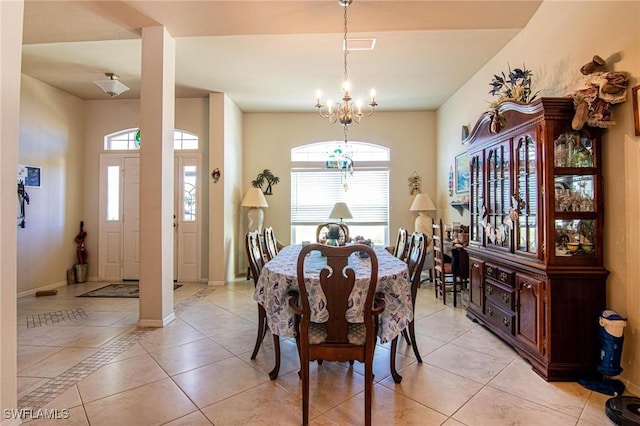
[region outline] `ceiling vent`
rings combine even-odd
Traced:
[[[370,51],[374,49],[376,42],[376,38],[351,38],[346,40],[346,43],[349,51]],[[344,51],[344,44],[343,49]]]

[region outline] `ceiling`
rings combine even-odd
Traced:
[[[334,0],[311,0],[279,1],[275,0],[187,1],[159,0],[147,1],[25,0],[22,72],[85,100],[108,98],[92,81],[104,79],[104,72],[116,72],[131,90],[120,95],[121,100],[139,98],[141,62],[141,27],[164,25],[176,41],[176,98],[199,97],[212,92],[226,92],[244,112],[313,111],[316,90],[321,89],[327,98],[339,99],[343,70],[343,8]],[[374,51],[351,51],[347,59],[353,98],[368,98],[369,89],[375,88],[380,111],[432,110],[437,108],[523,28],[540,5],[542,1],[448,1],[355,0],[348,9],[349,38],[377,38]]]

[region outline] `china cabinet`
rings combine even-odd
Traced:
[[[593,370],[598,360],[598,316],[605,307],[607,270],[603,266],[603,207],[600,129],[586,127],[578,131],[572,130],[571,123],[574,112],[572,100],[568,98],[541,98],[529,104],[504,101],[496,111],[482,115],[466,140],[470,161],[470,276],[468,317],[483,324],[515,348],[517,352],[531,363],[534,370],[547,380],[572,380],[582,377]]]

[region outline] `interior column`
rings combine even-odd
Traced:
[[[0,180],[0,234],[3,240],[0,249],[0,332],[0,409],[17,409],[17,301],[17,227],[16,218],[17,200],[16,196],[20,110],[21,56],[24,5],[22,1],[6,2],[0,0],[0,87],[2,95],[0,99]],[[3,416],[2,425],[17,425],[21,423],[20,419],[14,417],[8,418]]]
[[[141,95],[140,100],[141,110],[140,131],[141,129],[139,206],[140,220],[139,228],[140,262],[139,326],[148,327],[162,327],[176,318],[173,309],[173,216],[174,153],[173,144],[175,97],[175,42],[165,28],[160,26],[143,28],[142,37]]]

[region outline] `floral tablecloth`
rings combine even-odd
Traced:
[[[286,300],[289,290],[298,289],[296,272],[298,255],[301,249],[300,245],[285,246],[274,259],[264,265],[255,290],[254,299],[265,308],[269,327],[273,334],[285,337],[294,337],[294,315]],[[381,247],[374,247],[379,265],[377,290],[385,295],[386,308],[380,317],[379,336],[382,343],[390,341],[404,329],[413,318],[411,295],[411,287],[406,263],[398,259]],[[349,263],[356,272],[356,283],[349,303],[350,307],[347,313],[347,319],[352,322],[362,322],[362,305],[365,295],[360,297],[357,290],[366,286],[366,279],[369,275],[370,259],[362,259],[354,254],[349,258]],[[318,252],[312,252],[307,258],[305,268],[307,281],[320,287],[319,280],[319,273],[326,261]],[[312,302],[313,322],[325,322],[328,317],[324,296],[321,291],[310,291]]]

